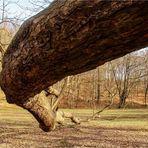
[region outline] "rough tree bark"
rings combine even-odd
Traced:
[[[133,51],[147,46],[148,44],[148,2],[144,1],[134,1],[130,0],[126,1],[109,1],[91,0],[87,1],[79,0],[55,0],[50,6],[38,14],[25,21],[12,41],[7,50],[4,56],[0,82],[2,88],[6,95],[6,98],[9,103],[14,103],[28,109],[31,113],[35,110],[35,116],[38,116],[43,123],[50,128],[53,120],[53,115],[51,114],[46,115],[47,110],[45,110],[46,107],[38,105],[39,103],[34,102],[35,106],[30,107],[26,106],[33,96],[67,76],[87,71],[96,67],[104,63]],[[46,118],[42,118],[43,115]],[[41,115],[41,110],[43,111]]]
[[[36,97],[30,98],[29,98],[27,102],[23,104],[23,107],[29,111],[36,119],[40,124],[39,125],[44,131],[48,131],[55,128],[56,123],[63,124],[64,124],[65,117],[66,118],[70,118],[72,122],[76,124],[80,124],[80,120],[71,113],[65,112],[61,110],[58,109],[58,104],[61,98],[60,93],[55,89],[51,87],[47,88],[49,89],[44,90],[40,93],[35,96]]]

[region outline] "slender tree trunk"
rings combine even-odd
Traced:
[[[144,98],[145,106],[147,106],[147,100],[148,88],[148,82],[147,82],[145,87]]]
[[[76,102],[75,106],[77,109],[79,102],[80,101],[78,101],[80,97],[80,86],[79,79],[79,75],[77,75],[76,78],[76,83],[75,81],[76,85]]]
[[[125,98],[122,98],[121,96],[118,108],[123,108],[125,105]]]
[[[97,104],[99,104],[100,98],[100,72],[99,67],[97,67],[96,72],[97,72],[97,76],[96,87],[96,96]]]
[[[123,108],[125,106],[126,100],[128,96],[127,95],[127,89],[126,92],[122,92],[121,96],[119,96],[120,98],[118,99],[120,99],[119,103],[119,107],[117,108]]]
[[[30,100],[30,98],[34,96],[63,78],[69,75],[77,74],[83,72],[93,69],[106,62],[131,52],[147,46],[148,44],[148,27],[147,23],[148,17],[148,2],[144,1],[136,1],[132,0],[122,1],[110,1],[90,0],[86,1],[80,0],[55,0],[50,6],[38,14],[25,21],[13,39],[4,56],[2,70],[0,80],[1,87],[5,93],[7,101],[22,106],[32,112],[36,112],[35,109],[25,106]],[[44,118],[41,117],[39,112],[37,112],[38,116],[45,124],[49,126],[50,122],[45,120],[48,116]]]

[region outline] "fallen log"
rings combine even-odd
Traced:
[[[33,109],[28,107],[27,105],[34,96],[63,78],[67,76],[85,72],[105,63],[106,62],[122,56],[128,53],[148,46],[148,6],[148,2],[144,1],[136,1],[132,0],[122,1],[109,1],[91,0],[87,1],[79,0],[55,0],[49,7],[24,22],[10,44],[4,56],[0,81],[0,85],[6,96],[7,101],[10,103],[14,103],[27,109],[32,113]],[[42,117],[41,110],[46,108],[42,106],[41,109],[35,111],[38,116],[40,122],[42,122],[49,127],[53,120],[52,115],[50,114],[45,118],[50,118],[46,122]]]

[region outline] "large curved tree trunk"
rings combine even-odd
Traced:
[[[52,85],[66,76],[76,74],[90,70],[104,63],[133,51],[147,46],[148,44],[148,2],[144,1],[110,1],[90,0],[86,1],[80,0],[56,0],[47,8],[35,16],[26,21],[21,27],[8,48],[4,56],[1,77],[1,86],[6,95],[7,101],[11,103],[15,103],[23,107],[29,99],[47,87]]]

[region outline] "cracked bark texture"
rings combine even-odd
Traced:
[[[148,46],[148,2],[144,1],[134,1],[130,0],[122,1],[111,1],[89,0],[88,1],[82,0],[55,0],[49,7],[24,22],[10,44],[4,56],[0,81],[1,87],[3,90],[9,103],[14,103],[23,107],[29,99],[68,75],[72,75],[84,72],[93,69],[98,66],[103,64],[106,62],[122,56],[128,53],[139,49]]]

